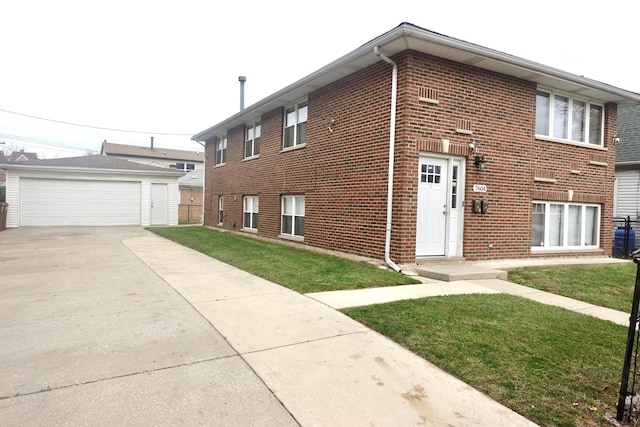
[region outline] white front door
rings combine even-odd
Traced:
[[[418,199],[416,233],[416,257],[441,256],[453,257],[462,255],[461,229],[462,219],[462,199],[464,160],[421,156],[419,161],[418,180]]]
[[[167,216],[168,208],[167,197],[168,189],[167,184],[151,184],[151,225],[164,225],[168,224],[168,214]]]

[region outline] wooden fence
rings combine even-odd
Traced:
[[[0,203],[0,231],[2,231],[6,229],[6,222],[8,207],[9,205],[6,203]]]

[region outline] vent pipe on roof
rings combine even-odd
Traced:
[[[152,135],[150,138],[150,146],[152,150],[154,147],[154,138]]]
[[[244,87],[246,80],[246,76],[239,76],[238,79],[240,83],[240,111],[244,111]]]

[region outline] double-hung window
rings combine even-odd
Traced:
[[[603,129],[604,111],[603,106],[556,93],[538,90],[536,98],[536,135],[598,146],[603,146]]]
[[[224,217],[224,200],[223,196],[219,196],[218,199],[218,223],[221,224],[223,223]]]
[[[215,165],[221,165],[226,163],[227,147],[227,137],[226,136],[222,137],[216,137],[215,151],[216,155],[215,160]]]
[[[596,205],[571,203],[545,202],[534,202],[532,217],[532,240],[531,245],[533,249],[556,249],[597,248],[599,243],[600,206]]]
[[[244,196],[243,221],[243,228],[251,230],[258,230],[258,221],[259,203],[258,196]]]
[[[282,234],[285,235],[295,237],[304,237],[305,203],[305,196],[282,196]]]
[[[308,107],[306,102],[302,103],[299,103],[294,106],[290,107],[285,110],[285,119],[284,140],[283,147],[287,148],[305,144],[307,137],[307,121]]]
[[[248,125],[246,129],[244,153],[244,158],[250,158],[259,155],[260,151],[261,124],[261,123],[258,122]]]

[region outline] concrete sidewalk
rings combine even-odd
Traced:
[[[418,425],[441,426],[531,426],[535,424],[388,339],[337,311],[324,302],[297,293],[237,269],[165,239],[150,235],[128,239],[123,242],[191,304],[225,337],[233,349],[242,357],[302,426],[400,426]],[[460,291],[499,292],[482,285],[468,283],[460,286]],[[397,287],[395,291],[404,295],[411,292],[409,287]],[[383,291],[371,290],[372,294]]]
[[[533,300],[545,304],[560,307],[619,324],[628,327],[630,314],[591,304],[498,279],[478,279],[476,280],[447,282],[439,282],[429,279],[429,283],[391,287],[327,292],[310,293],[306,295],[335,309],[339,309],[404,300],[436,296],[467,294],[505,293]]]

